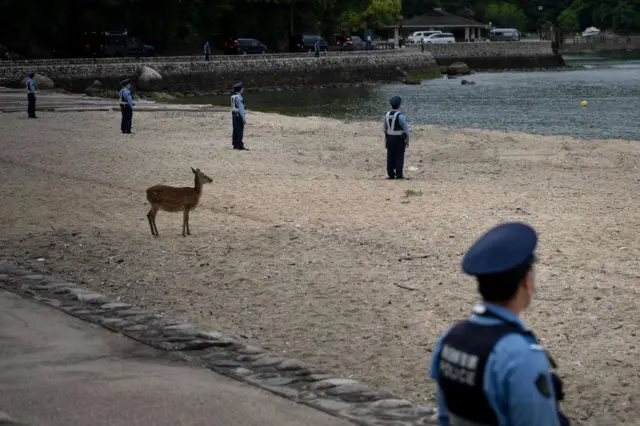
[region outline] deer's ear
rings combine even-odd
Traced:
[[[195,174],[196,172],[197,171],[192,168],[194,167],[191,167],[192,172]]]

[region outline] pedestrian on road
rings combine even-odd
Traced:
[[[208,41],[206,41],[204,47],[205,62],[210,60],[210,55],[211,51],[210,49],[210,45]]]
[[[319,57],[320,55],[320,39],[318,38],[315,43],[314,45],[315,57]]]
[[[244,145],[243,139],[244,127],[246,123],[246,112],[244,102],[242,95],[243,91],[243,82],[239,82],[233,85],[234,94],[231,97],[232,125],[233,130],[232,135],[232,143],[233,149],[242,150],[247,150]]]
[[[425,37],[421,37],[421,41],[420,39],[421,45],[421,51],[424,52],[425,46]]]
[[[394,96],[389,100],[392,110],[386,113],[384,119],[385,144],[387,152],[387,173],[389,179],[404,179],[403,173],[405,149],[409,147],[409,128],[406,115],[398,110],[400,107],[402,100],[399,96]]]
[[[36,88],[34,79],[35,79],[35,72],[29,72],[27,81],[26,86],[27,90],[28,110],[28,118],[38,118],[36,115]]]
[[[135,105],[131,91],[130,79],[125,79],[121,81],[123,87],[120,91],[120,107],[122,116],[121,123],[121,129],[122,133],[131,134],[133,111]]]
[[[441,336],[434,349],[430,377],[437,381],[437,396],[440,426],[466,425],[525,426],[569,426],[569,421],[559,410],[558,401],[563,400],[562,381],[549,370],[557,366],[519,316],[532,302],[535,288],[534,277],[535,251],[538,236],[532,227],[522,223],[505,223],[491,229],[473,244],[462,260],[462,268],[465,273],[476,277],[482,302],[475,306],[469,319],[459,322]]]

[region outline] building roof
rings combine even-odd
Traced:
[[[426,14],[410,18],[392,25],[386,26],[386,28],[396,28],[400,26],[406,29],[417,29],[440,28],[467,27],[478,27],[485,28],[489,26],[476,21],[451,14],[437,8]]]

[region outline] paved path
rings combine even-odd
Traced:
[[[54,111],[59,112],[80,111],[104,111],[119,110],[117,99],[108,99],[74,94],[70,94],[48,91],[38,91],[37,111]],[[11,89],[0,87],[0,112],[24,112],[26,115],[27,103],[26,91],[19,89]],[[222,110],[220,107],[214,107],[210,105],[181,105],[156,103],[152,101],[142,100],[136,100],[136,111],[154,111],[159,110],[164,111],[168,110],[177,111]]]
[[[219,375],[207,369],[192,367],[169,357],[164,353],[56,310],[0,289],[0,409],[28,426],[177,426],[181,425],[250,426],[349,426],[348,422]]]

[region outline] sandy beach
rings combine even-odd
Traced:
[[[382,123],[348,123],[322,118],[297,118],[250,112],[245,141],[251,152],[231,150],[229,114],[209,112],[141,112],[134,117],[134,136],[120,134],[117,112],[42,113],[39,121],[28,120],[24,114],[0,114],[0,256],[36,270],[51,273],[130,302],[238,336],[417,401],[433,402],[433,384],[426,379],[432,347],[438,335],[455,321],[466,316],[477,299],[474,281],[460,272],[461,255],[482,232],[499,222],[515,220],[531,223],[540,233],[537,300],[524,318],[556,358],[566,385],[565,411],[578,425],[639,424],[640,374],[636,363],[640,356],[640,237],[639,188],[640,142],[589,141],[511,133],[414,127],[411,146],[407,153],[408,181],[386,181]],[[191,237],[180,237],[182,214],[158,213],[159,238],[153,239],[148,226],[145,189],[154,184],[193,185],[190,167],[199,168],[214,180],[204,187],[200,206],[190,215]]]

